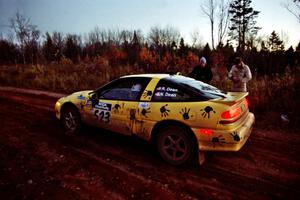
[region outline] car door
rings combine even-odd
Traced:
[[[93,124],[99,127],[124,134],[129,135],[134,134],[137,130],[138,122],[136,117],[138,113],[138,103],[142,93],[149,81],[149,78],[132,77],[127,78],[122,78],[112,83],[97,91],[97,98],[92,104],[89,114]]]

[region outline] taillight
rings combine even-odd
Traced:
[[[238,107],[233,108],[230,110],[226,111],[221,114],[221,117],[224,119],[229,119],[234,118],[238,116],[242,113],[241,109],[238,105]]]
[[[201,129],[200,128],[199,133],[206,135],[210,135],[214,132],[210,129]]]

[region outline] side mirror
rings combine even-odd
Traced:
[[[89,95],[89,99],[94,100],[98,99],[98,96],[96,92],[93,92],[89,93],[88,97]]]
[[[98,95],[97,92],[91,92],[90,94],[89,92],[89,96],[88,94],[90,101],[91,99],[92,104],[92,108],[93,107],[99,103]]]

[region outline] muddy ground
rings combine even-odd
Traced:
[[[266,129],[257,125],[245,146],[238,152],[219,152],[207,153],[205,164],[199,167],[196,163],[187,167],[173,167],[165,163],[158,155],[150,144],[137,138],[125,136],[92,127],[86,127],[76,136],[66,135],[54,115],[53,108],[57,97],[38,93],[13,91],[1,91],[0,103],[0,199],[7,199],[164,199],[299,199],[300,193],[300,132]]]

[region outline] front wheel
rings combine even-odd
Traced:
[[[167,126],[160,130],[159,137],[158,135],[157,142],[157,148],[159,153],[164,160],[173,165],[181,165],[185,164],[193,159],[194,153],[196,148],[195,147],[195,143],[194,138],[190,135],[186,129],[186,128],[179,126]]]
[[[69,133],[75,133],[79,132],[79,131],[81,127],[81,120],[79,111],[73,106],[69,106],[64,109],[63,110],[61,118],[61,121],[64,127],[68,134]]]

